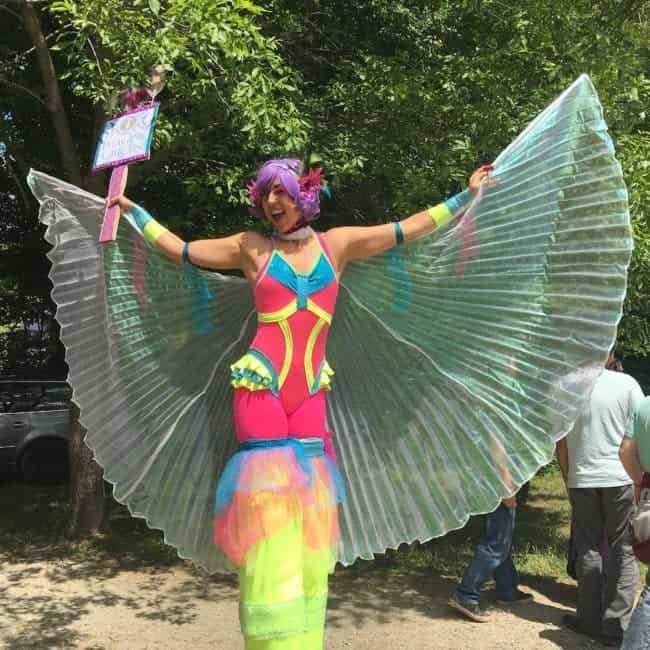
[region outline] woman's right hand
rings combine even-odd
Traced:
[[[476,194],[483,183],[489,183],[490,180],[489,175],[493,168],[491,164],[483,165],[473,172],[468,182],[468,187],[472,194]]]
[[[122,194],[111,198],[110,198],[108,202],[108,206],[111,207],[115,205],[119,205],[120,209],[124,211],[128,211],[135,205],[132,201]]]

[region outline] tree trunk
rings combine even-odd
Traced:
[[[107,189],[107,174],[106,170],[92,172],[92,166],[89,166],[88,170],[84,178],[84,183],[83,187],[88,191],[100,196],[104,196]],[[106,112],[102,104],[95,104],[94,122],[92,142],[92,151],[88,152],[89,159],[93,159],[93,154],[98,143],[99,137],[106,119]]]
[[[83,440],[87,431],[79,424],[79,407],[75,404],[70,404],[71,426],[69,445],[70,475],[70,494],[72,514],[69,526],[69,535],[85,537],[97,534],[103,526],[106,509],[106,498],[102,470],[94,461],[91,451]]]
[[[75,404],[70,405],[71,424],[69,444],[70,476],[70,491],[72,514],[69,526],[69,534],[77,536],[89,536],[97,533],[102,526],[107,509],[107,500],[105,495],[102,469],[94,461],[92,453],[83,441],[86,433],[79,423],[79,407]],[[36,11],[28,2],[23,2],[21,7],[23,22],[35,49],[39,68],[46,91],[46,105],[52,120],[66,180],[81,187],[83,183],[79,155],[71,132],[52,57]],[[94,179],[94,183],[99,183],[99,179]]]
[[[26,2],[22,3],[22,15],[26,31],[29,35],[36,52],[38,64],[46,91],[46,104],[52,120],[63,165],[65,179],[81,187],[82,182],[81,169],[78,153],[70,129],[58,82],[54,65],[36,10]]]

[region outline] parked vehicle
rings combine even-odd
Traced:
[[[6,476],[17,472],[26,481],[41,481],[64,480],[68,474],[68,443],[70,423],[69,408],[71,389],[64,381],[0,381],[0,476]]]

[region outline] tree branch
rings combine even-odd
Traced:
[[[4,11],[12,16],[17,20],[23,24],[23,20],[21,16],[16,12],[3,5],[0,5],[0,11]]]
[[[13,168],[10,154],[5,154],[5,165],[19,192],[25,211],[25,215],[29,215],[32,211],[32,207],[25,189],[20,179]]]
[[[99,58],[96,51],[90,38],[87,38],[87,41],[92,51],[96,61],[100,75],[104,76],[103,75],[103,74]]]
[[[37,100],[42,105],[47,108],[46,102],[36,93],[30,89],[20,84],[13,82],[9,80],[4,77],[0,76],[0,83],[19,89],[28,94]]]

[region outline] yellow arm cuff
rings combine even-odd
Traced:
[[[445,203],[441,203],[437,205],[428,209],[427,212],[432,219],[435,227],[440,227],[449,222],[453,215],[448,208]]]
[[[145,239],[151,243],[154,244],[159,237],[164,233],[168,232],[168,229],[161,225],[152,218],[144,227],[143,232]]]

